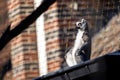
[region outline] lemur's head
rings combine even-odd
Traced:
[[[86,20],[85,19],[81,19],[83,20],[76,22],[76,28],[81,30],[85,30],[83,31],[88,30],[88,25]]]
[[[79,29],[80,33],[82,31],[83,32],[83,36],[82,37],[84,41],[84,42],[88,42],[89,38],[89,30],[87,21],[85,19],[81,19],[81,21],[76,22],[76,27],[78,31]]]

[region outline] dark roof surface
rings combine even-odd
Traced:
[[[49,73],[46,75],[41,76],[35,79],[32,80],[110,80],[114,79],[115,80],[115,79],[119,80],[120,79],[119,75],[118,77],[117,74],[120,70],[120,51],[115,51],[115,52],[107,54],[107,55],[102,56],[95,59],[86,61],[77,65],[71,67],[67,67],[51,73]]]

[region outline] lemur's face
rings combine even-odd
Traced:
[[[85,19],[81,19],[83,20],[76,22],[76,25],[77,29],[83,30],[87,30],[88,26],[87,21]]]

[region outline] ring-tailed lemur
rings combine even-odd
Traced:
[[[66,60],[66,62],[68,66],[72,66],[78,64],[78,62],[88,60],[90,57],[90,50],[89,52],[87,48],[91,47],[89,45],[89,41],[88,26],[87,21],[85,19],[81,19],[83,20],[76,22],[76,26],[78,33],[77,31],[76,39],[75,39],[73,47],[68,51],[65,58]],[[76,56],[79,56],[80,57],[80,61],[77,61]]]

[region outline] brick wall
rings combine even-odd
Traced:
[[[45,17],[45,30],[46,44],[47,59],[48,63],[47,61],[48,65],[48,70],[49,72],[59,69],[60,65],[61,59],[59,56],[60,54],[59,49],[60,51],[60,47],[59,44],[60,46],[60,41],[59,37],[57,37],[59,33],[58,31],[59,29],[58,19],[59,18],[55,17],[58,13],[56,12],[58,7],[57,6],[57,2],[51,6],[47,12],[46,11],[44,15]]]
[[[75,0],[77,3],[77,10],[70,6],[72,6],[73,0],[57,0],[57,2],[52,5],[49,9],[49,10],[45,12],[44,17],[45,21],[44,25],[45,25],[46,48],[47,56],[48,72],[51,72],[61,68],[64,61],[64,53],[67,48],[72,46],[73,45],[73,41],[75,38],[75,22],[81,18],[83,18],[87,19],[89,26],[92,39],[92,52],[91,59],[92,59],[110,52],[120,49],[120,37],[119,39],[120,33],[120,27],[119,29],[120,23],[119,25],[120,19],[120,15],[118,15],[119,11],[119,6],[120,0],[114,1],[116,0]],[[12,68],[12,72],[13,72],[12,76],[12,80],[18,79],[26,80],[30,80],[35,77],[39,76],[38,69],[38,60],[36,44],[36,35],[35,24],[32,24],[30,28],[26,29],[23,33],[19,35],[11,41],[11,48]],[[32,12],[34,8],[33,1],[34,0],[8,0],[9,17],[10,21],[12,24],[11,29]],[[3,56],[10,57],[10,54],[5,52],[7,55],[4,54]],[[4,29],[0,26],[0,30]],[[4,60],[1,56],[0,60]],[[9,71],[6,75],[8,74],[9,76]],[[7,20],[6,22],[3,23],[7,23]],[[4,48],[3,53],[5,49]]]
[[[75,0],[77,3],[77,7],[79,8],[75,9],[73,8],[71,3],[74,3],[73,0],[57,0],[57,2],[53,5],[49,9],[45,14],[45,20],[46,44],[46,48],[48,60],[48,69],[49,73],[51,71],[57,70],[55,69],[61,68],[62,62],[63,61],[64,63],[64,59],[63,58],[65,49],[73,45],[73,41],[75,38],[75,23],[76,21],[82,19],[80,18],[84,18],[88,21],[90,32],[90,33],[92,40],[92,52],[91,59],[112,51],[117,50],[119,49],[118,45],[119,41],[118,37],[119,35],[119,31],[118,27],[115,27],[113,31],[113,33],[110,33],[110,32],[112,28],[111,27],[108,31],[109,27],[107,25],[111,18],[114,23],[113,26],[115,26],[118,24],[115,24],[115,19],[112,19],[112,17],[118,14],[119,10],[119,0],[118,1],[110,0],[111,1],[105,0]],[[115,40],[111,40],[111,39],[116,36]],[[109,37],[108,39],[108,35],[112,36],[110,39]],[[103,36],[106,36],[107,36],[104,40]],[[108,30],[107,33],[104,31]],[[115,46],[114,47],[112,46],[111,45],[111,44]],[[103,50],[103,46],[105,47]],[[109,35],[112,34],[114,34],[113,35]],[[101,37],[102,35],[102,38],[99,37]],[[107,41],[109,42],[104,42]],[[57,66],[58,68],[56,68]],[[106,50],[107,49],[109,50]]]
[[[35,24],[32,24],[28,29],[24,30],[21,34],[14,38],[11,42],[11,51],[12,65],[13,79],[11,80],[31,80],[33,78],[37,77],[39,75],[38,64],[37,48],[36,44],[37,46],[36,37],[36,33]],[[9,17],[10,21],[12,24],[11,29],[27,16],[34,10],[33,0],[8,0]]]

